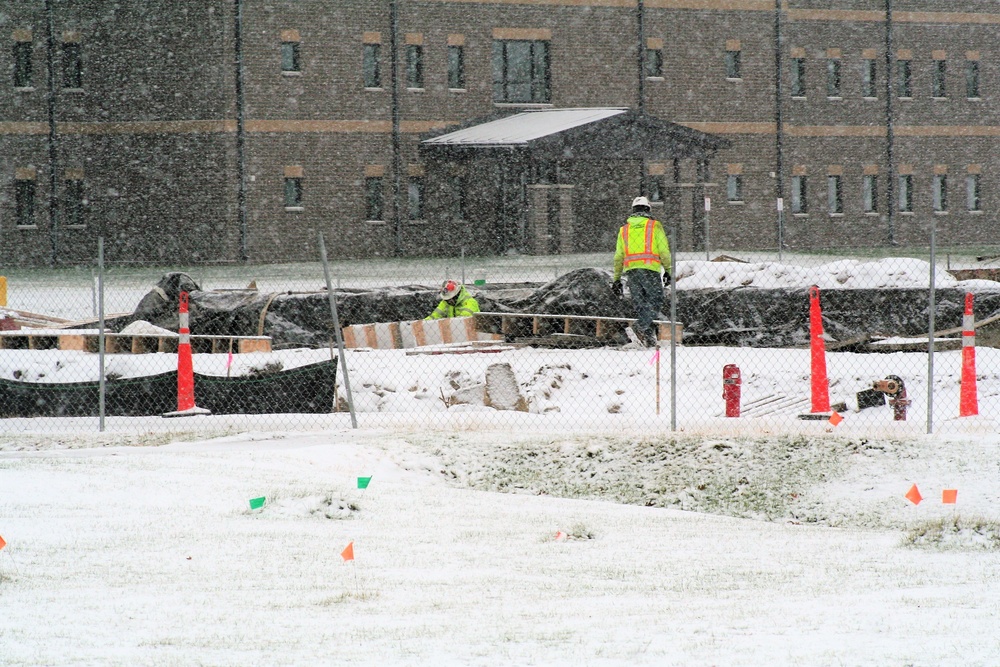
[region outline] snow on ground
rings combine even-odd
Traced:
[[[0,645],[4,665],[371,665],[995,665],[1000,654],[1000,455],[998,351],[978,349],[980,417],[957,418],[960,351],[935,354],[934,404],[927,404],[926,354],[827,354],[831,400],[848,402],[841,425],[796,418],[809,407],[809,350],[678,347],[676,414],[671,414],[670,349],[661,350],[658,415],[656,360],[649,351],[511,349],[479,354],[408,354],[404,351],[349,351],[347,359],[360,428],[352,429],[349,415],[223,415],[175,420],[110,417],[103,433],[96,418],[0,420],[0,535],[9,543],[0,552]],[[78,381],[96,378],[94,354],[2,350],[0,376],[42,381]],[[510,412],[464,403],[493,363],[511,364],[531,412]],[[912,400],[907,421],[894,421],[888,406],[855,412],[854,393],[890,373],[902,376]],[[723,417],[721,369],[727,362],[742,366],[745,415],[737,420]],[[127,377],[175,368],[174,355],[112,355],[110,371]],[[238,375],[277,357],[287,367],[329,359],[329,350],[234,356]],[[867,268],[812,271],[806,284],[857,283]],[[196,372],[224,376],[227,355],[194,355]],[[794,402],[771,414],[751,408],[758,400],[781,395]],[[707,265],[680,283],[718,280]],[[749,265],[739,282],[774,270]],[[903,497],[914,484],[923,495],[918,505]],[[920,266],[892,278],[918,281]],[[942,503],[945,489],[957,489],[957,504]],[[248,500],[263,496],[266,505],[251,511]],[[368,489],[357,489],[359,476],[372,476]],[[353,562],[339,555],[353,543]],[[930,406],[934,434],[926,434]]]
[[[5,665],[344,664],[439,665],[991,665],[1000,651],[995,621],[1000,610],[1000,560],[996,556],[998,437],[975,439],[741,439],[591,437],[578,433],[518,434],[444,433],[425,430],[333,429],[318,433],[254,433],[153,447],[128,446],[0,453],[0,534],[10,543],[0,554],[0,635]],[[770,521],[643,505],[641,495],[686,485],[693,500],[702,485],[723,499],[725,478],[773,510],[790,503],[835,520],[819,523],[778,510]],[[907,534],[940,519],[974,515],[992,518],[993,537],[913,545]],[[902,496],[917,481],[926,500],[915,506]],[[940,490],[958,488],[958,505],[941,505]],[[352,542],[356,560],[345,562],[339,554]],[[266,496],[264,508],[249,510],[248,499]],[[368,489],[357,489],[357,476],[372,476]]]

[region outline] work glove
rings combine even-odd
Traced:
[[[621,281],[613,281],[610,285],[611,290],[614,295],[620,298],[623,296],[623,285]]]
[[[668,271],[664,271],[662,275],[662,283],[664,289],[668,288],[672,283],[672,277]]]

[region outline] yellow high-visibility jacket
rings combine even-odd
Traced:
[[[670,263],[670,252],[668,240],[660,222],[641,214],[637,214],[629,217],[625,225],[619,231],[614,259],[613,281],[618,281],[623,273],[635,269],[647,269],[659,272],[664,268],[669,271]]]
[[[458,294],[453,307],[447,300],[441,300],[437,307],[425,320],[458,317],[466,317],[474,314],[480,312],[480,308],[476,299],[471,296],[463,286]]]

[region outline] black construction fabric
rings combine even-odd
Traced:
[[[244,376],[229,378],[194,374],[195,401],[198,406],[217,414],[325,413],[332,412],[335,392],[336,359],[293,369],[250,377]],[[29,417],[99,416],[99,382],[67,383],[32,383],[0,379],[0,418]],[[106,400],[105,415],[110,416],[154,416],[177,410],[177,371],[152,376],[111,380],[106,382]]]

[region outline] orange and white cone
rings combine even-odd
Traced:
[[[197,407],[195,403],[194,392],[193,363],[192,352],[190,342],[189,319],[189,296],[187,292],[181,292],[179,310],[178,371],[178,389],[177,396],[178,406],[177,411],[165,413],[162,417],[173,417],[211,414],[210,410]]]
[[[962,370],[960,386],[960,417],[973,416],[978,415],[978,404],[976,376],[975,349],[975,336],[973,306],[974,293],[967,293],[963,318],[962,345]]]
[[[810,304],[810,339],[811,361],[811,413],[825,413],[830,412],[831,408],[829,397],[829,385],[826,366],[824,334],[818,286],[813,286],[809,288]]]

